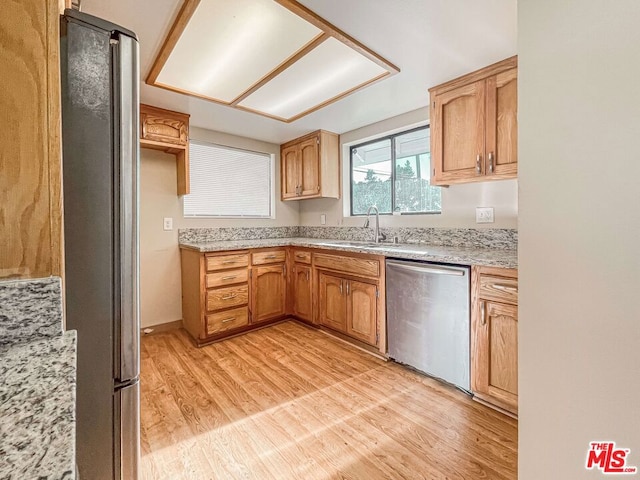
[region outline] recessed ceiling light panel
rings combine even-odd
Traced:
[[[147,78],[148,84],[232,106],[289,122],[320,108],[360,88],[399,71],[396,67],[293,0],[183,0],[182,7]]]

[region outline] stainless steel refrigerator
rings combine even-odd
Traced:
[[[62,122],[65,271],[66,328],[78,331],[78,351],[76,456],[81,480],[138,479],[139,437],[139,282],[138,228],[139,102],[138,42],[135,33],[92,16],[67,9],[61,21]]]

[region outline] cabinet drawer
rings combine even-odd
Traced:
[[[213,314],[206,315],[207,323],[207,335],[213,335],[228,330],[248,325],[248,308],[247,306]]]
[[[295,262],[309,264],[311,263],[311,253],[308,251],[294,250],[293,253],[293,259]]]
[[[248,302],[248,286],[247,284],[207,291],[206,300],[206,306],[208,311],[213,311],[241,305],[246,305]]]
[[[257,265],[275,263],[280,263],[284,262],[286,258],[286,254],[285,250],[278,250],[274,251],[269,251],[254,253],[252,256],[252,264]]]
[[[248,280],[248,268],[243,268],[245,269],[231,270],[212,273],[207,273],[205,281],[206,288],[212,288],[241,283],[246,283]]]
[[[380,272],[380,268],[379,261],[359,258],[322,254],[314,254],[314,263],[316,267],[323,268],[360,275],[378,277]]]
[[[210,256],[206,257],[207,270],[210,271],[220,270],[248,266],[249,262],[249,254],[245,253],[243,254],[235,254],[215,256]]]
[[[492,300],[505,303],[517,305],[518,295],[518,283],[517,279],[491,276],[487,275],[480,275],[480,298]]]

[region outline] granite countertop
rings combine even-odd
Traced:
[[[76,374],[76,331],[68,331],[61,335],[42,337],[25,342],[4,345],[0,347],[0,432],[0,479],[27,479],[67,480],[75,478],[75,396]]]
[[[474,265],[510,268],[517,268],[517,251],[491,248],[434,246],[426,244],[394,244],[384,243],[378,244],[363,242],[355,242],[340,240],[332,240],[309,238],[278,238],[276,239],[241,240],[208,242],[190,242],[184,241],[180,243],[180,248],[204,252],[209,252],[281,246],[297,246],[381,255],[388,257],[466,265]]]

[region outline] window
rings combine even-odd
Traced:
[[[272,179],[272,168],[273,160],[271,155],[211,144],[190,141],[190,194],[184,197],[184,217],[232,217],[271,218],[273,210]]]
[[[430,186],[430,132],[427,126],[372,141],[351,147],[351,215],[365,215],[370,205],[376,205],[382,215],[397,212],[405,214],[428,213],[441,213],[441,187]]]

